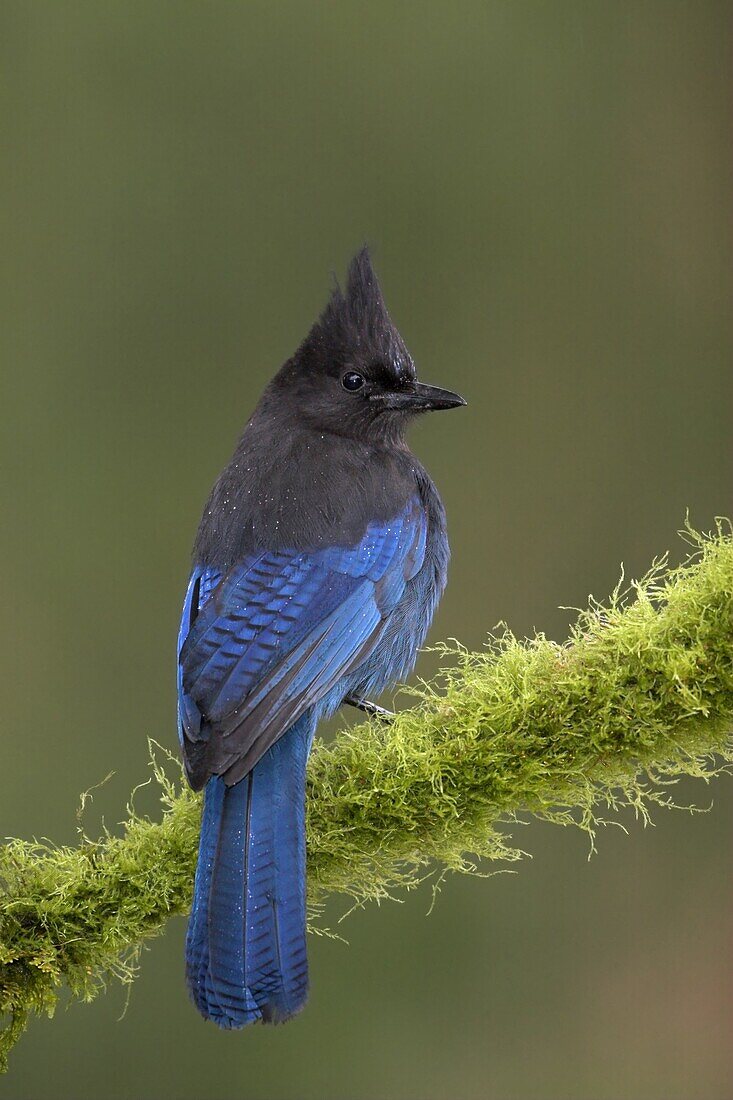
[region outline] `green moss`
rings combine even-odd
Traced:
[[[359,903],[417,884],[429,868],[474,871],[473,859],[514,860],[521,857],[501,828],[517,814],[528,812],[557,824],[577,824],[591,835],[603,815],[629,805],[645,816],[651,806],[669,804],[669,783],[682,776],[712,777],[733,757],[733,541],[722,525],[713,536],[697,539],[697,554],[687,565],[668,573],[660,563],[628,593],[581,612],[568,642],[562,646],[541,637],[522,643],[506,632],[481,653],[444,648],[452,663],[439,682],[411,692],[416,702],[388,725],[367,722],[314,749],[308,772],[309,895],[315,907],[326,893],[343,893]],[[90,1000],[111,976],[131,981],[140,942],[161,930],[170,914],[184,912],[190,904],[200,808],[199,799],[155,765],[163,802],[162,820],[154,822],[130,812],[123,834],[62,848],[13,840],[0,849],[0,1009],[10,1021],[0,1038],[0,1062],[20,1035],[30,1012],[53,1012],[59,989],[65,984],[77,998]]]

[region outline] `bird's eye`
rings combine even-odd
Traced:
[[[343,374],[341,381],[343,388],[350,392],[354,392],[362,388],[365,382],[364,376],[355,371],[350,371]]]

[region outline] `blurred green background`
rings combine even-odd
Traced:
[[[116,775],[97,796],[87,827],[118,822],[131,787],[146,776],[147,735],[174,746],[174,641],[192,539],[204,499],[264,383],[298,343],[326,299],[330,280],[365,238],[371,242],[389,305],[425,378],[466,393],[469,409],[422,423],[412,439],[446,498],[454,554],[451,581],[432,634],[477,647],[501,618],[516,631],[565,636],[569,606],[610,592],[624,566],[637,576],[660,551],[685,552],[676,534],[686,514],[701,528],[731,508],[730,4],[723,2],[477,2],[447,3],[7,2],[0,12],[2,107],[2,428],[3,716],[2,833],[72,842],[79,794],[114,768]],[[677,793],[714,809],[708,815],[661,814],[657,829],[606,830],[590,863],[584,837],[538,823],[512,831],[532,856],[514,875],[448,881],[430,918],[430,890],[353,915],[342,929],[351,945],[311,938],[312,998],[305,1015],[285,1028],[225,1035],[201,1022],[186,999],[182,971],[183,919],[150,944],[123,1020],[124,990],[32,1024],[0,1089],[12,1098],[349,1098],[553,1100],[725,1100],[733,1094],[731,974],[733,815],[730,780]]]

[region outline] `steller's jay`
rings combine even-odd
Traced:
[[[405,428],[415,413],[466,404],[458,394],[418,382],[413,361],[387,312],[366,248],[350,264],[345,293],[337,288],[304,342],[267,386],[227,466],[215,484],[205,508],[193,550],[193,568],[183,608],[178,647],[179,731],[186,774],[193,788],[205,790],[195,889],[186,942],[187,984],[198,1010],[223,1028],[286,1020],[302,1008],[307,996],[305,802],[306,763],[318,721],[346,702],[372,713],[381,712],[368,698],[410,673],[445,585],[449,554],[443,505],[432,481],[405,444]]]

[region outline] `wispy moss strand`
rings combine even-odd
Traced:
[[[576,823],[592,833],[599,813],[630,805],[642,812],[669,799],[668,781],[681,776],[711,777],[733,758],[733,539],[722,524],[712,536],[697,539],[697,552],[686,565],[669,572],[662,562],[628,592],[580,613],[568,643],[560,645],[541,637],[522,643],[507,632],[480,654],[446,649],[452,663],[439,682],[416,691],[417,702],[390,723],[367,722],[314,749],[308,770],[308,876],[312,903],[335,891],[361,902],[417,883],[427,867],[472,870],[472,859],[511,860],[520,856],[501,826],[522,812],[563,824]],[[64,984],[78,998],[91,999],[111,974],[129,979],[141,940],[160,931],[171,914],[186,912],[191,895],[200,807],[199,798],[155,766],[164,801],[162,819],[154,822],[131,811],[122,834],[66,848],[12,839],[0,851],[0,1007],[8,1023],[0,1038],[0,1062],[20,1035],[31,1012],[52,1012]]]

